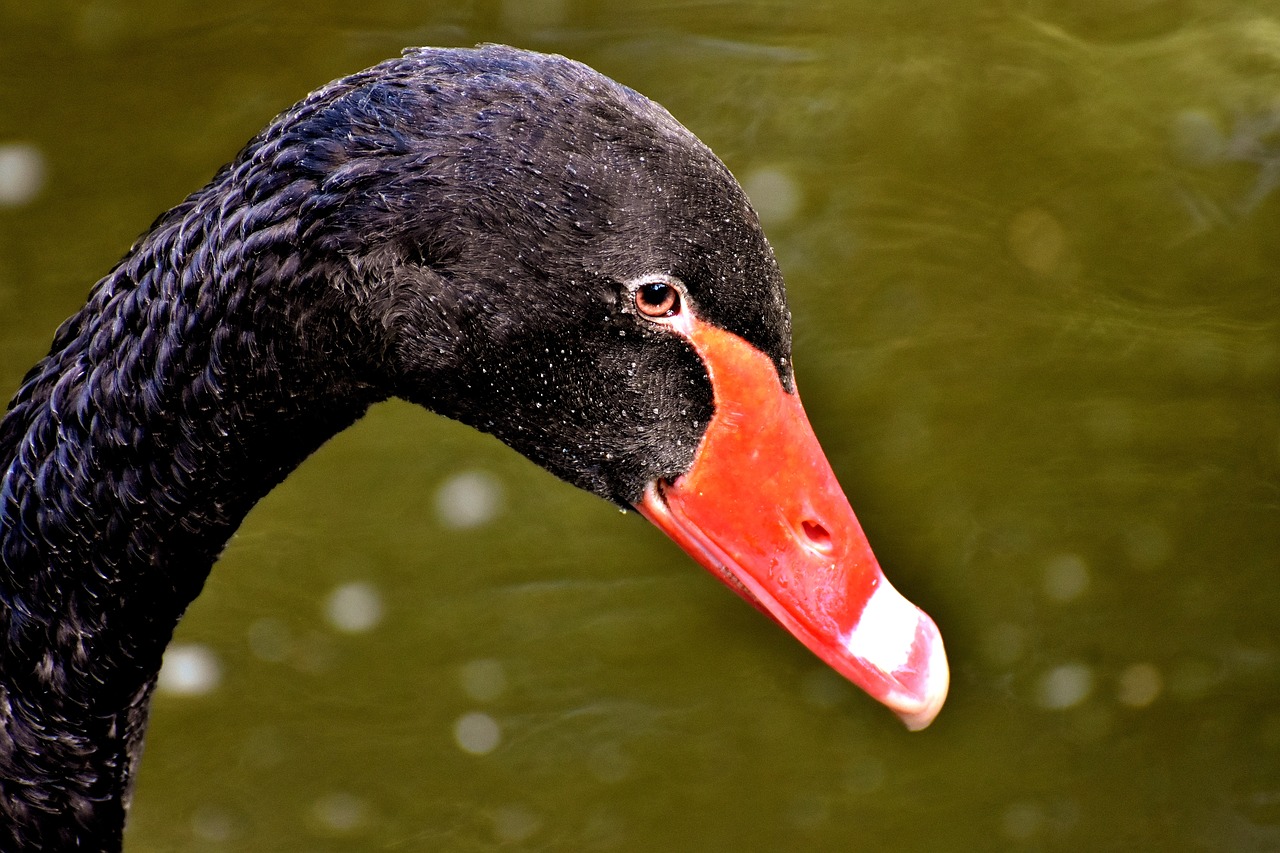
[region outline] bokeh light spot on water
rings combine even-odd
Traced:
[[[829,800],[826,796],[815,793],[805,793],[795,795],[792,800],[789,811],[790,822],[801,831],[813,832],[818,830],[830,821],[831,806]]]
[[[1007,240],[1009,249],[1015,259],[1024,267],[1038,276],[1049,276],[1061,270],[1067,255],[1067,240],[1066,231],[1056,217],[1041,208],[1034,207],[1025,209],[1014,215],[1008,224]]]
[[[583,848],[590,849],[611,849],[621,846],[627,837],[626,825],[622,817],[613,811],[601,809],[594,812],[588,819],[583,829]]]
[[[493,701],[503,694],[507,687],[507,677],[502,663],[495,659],[476,659],[466,663],[460,668],[459,677],[462,688],[469,698],[482,702]]]
[[[1092,670],[1086,665],[1081,663],[1066,663],[1053,668],[1044,673],[1039,680],[1037,692],[1037,700],[1041,707],[1052,710],[1064,710],[1077,706],[1087,698],[1092,691],[1094,678]]]
[[[1033,801],[1021,801],[1009,805],[1003,813],[1001,823],[1002,834],[1008,839],[1016,841],[1024,841],[1028,840],[1040,832],[1045,822],[1045,808],[1040,804]]]
[[[335,588],[328,597],[325,610],[327,619],[333,627],[346,633],[362,633],[370,631],[381,622],[383,615],[382,595],[375,586],[368,582],[358,581],[348,583]]]
[[[1121,704],[1134,708],[1146,707],[1156,700],[1163,688],[1163,680],[1159,670],[1154,665],[1147,663],[1136,663],[1123,670],[1118,678],[1117,699]]]
[[[0,144],[0,207],[14,207],[24,205],[34,200],[39,194],[45,183],[45,160],[40,150],[29,144],[23,143]]]
[[[329,793],[316,800],[312,807],[312,813],[317,822],[325,829],[336,834],[347,834],[356,831],[366,822],[368,810],[365,800],[348,792],[338,791]]]
[[[542,825],[542,819],[533,811],[527,807],[513,804],[498,808],[493,814],[494,833],[501,842],[510,844],[523,842],[532,837]]]
[[[206,695],[217,688],[221,680],[221,664],[211,647],[201,644],[172,644],[165,652],[157,681],[157,690],[170,695],[187,696]]]
[[[783,225],[792,220],[800,210],[802,199],[801,191],[797,182],[790,174],[778,167],[761,167],[748,172],[741,183],[764,227],[774,227]]]
[[[192,836],[199,842],[222,844],[234,840],[239,833],[235,818],[227,810],[211,804],[201,804],[193,813],[191,821]]]
[[[487,472],[475,470],[458,473],[446,480],[436,492],[435,505],[438,519],[446,527],[454,529],[470,529],[489,523],[501,512],[503,500],[503,486],[495,476]]]
[[[481,712],[469,712],[461,716],[455,721],[453,730],[455,742],[464,751],[474,755],[485,755],[495,750],[501,741],[501,729],[496,720],[488,714]]]
[[[1171,133],[1175,149],[1183,161],[1193,165],[1201,166],[1215,164],[1223,160],[1227,152],[1227,138],[1221,125],[1217,118],[1204,109],[1188,109],[1178,112],[1173,119]]]
[[[1090,582],[1089,571],[1083,559],[1076,554],[1062,554],[1051,559],[1045,567],[1042,584],[1042,588],[1047,597],[1055,601],[1066,603],[1079,599],[1086,591]]]

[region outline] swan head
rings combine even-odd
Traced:
[[[818,655],[919,729],[931,722],[946,695],[949,673],[938,629],[887,582],[804,414],[791,365],[791,326],[781,272],[748,199],[723,163],[663,108],[579,63],[500,47],[468,51],[418,50],[321,91],[263,140],[315,184],[300,230],[331,272],[329,286],[347,297],[388,391],[488,432],[558,476],[623,507],[635,507],[741,596],[779,622]]]

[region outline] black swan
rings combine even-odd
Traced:
[[[474,49],[417,49],[315,91],[272,122],[204,187],[158,219],[57,332],[49,354],[27,374],[0,426],[0,850],[118,850],[152,690],[165,646],[223,546],[250,508],[309,454],[379,401],[396,395],[491,434],[561,478],[648,518],[729,586],[917,729],[929,725],[945,698],[949,675],[938,629],[886,582],[800,407],[790,360],[790,320],[779,270],[749,202],[723,164],[660,106],[576,62],[497,46]]]

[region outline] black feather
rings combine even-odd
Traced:
[[[665,273],[683,280],[699,316],[739,334],[771,356],[786,381],[790,331],[780,274],[745,196],[715,156],[656,104],[573,61],[495,46],[472,50],[417,50],[319,89],[276,119],[205,187],[159,218],[57,333],[49,355],[26,376],[0,428],[0,850],[118,850],[128,794],[162,651],[227,539],[252,506],[317,447],[380,400],[395,394],[491,433],[562,478],[624,506],[638,498],[646,482],[686,471],[714,406],[705,368],[687,344],[626,310],[624,284],[646,273]]]

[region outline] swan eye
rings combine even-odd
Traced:
[[[679,292],[672,284],[660,280],[647,282],[639,286],[635,291],[634,298],[636,307],[643,315],[653,318],[671,317],[678,314],[681,309]]]

